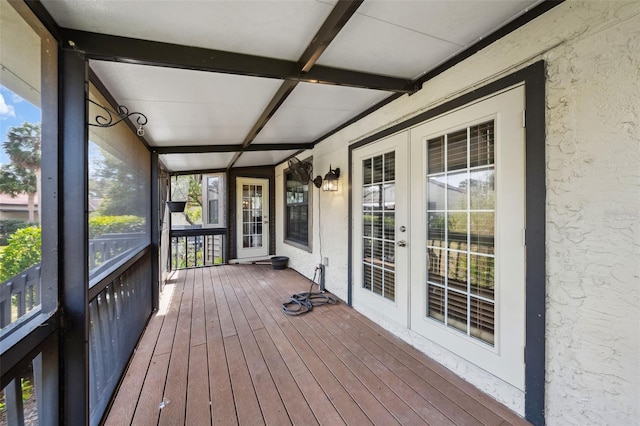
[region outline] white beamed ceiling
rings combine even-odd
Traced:
[[[44,0],[43,4],[60,27],[106,34],[297,61],[335,5],[337,1],[303,0],[293,1],[251,0],[241,1],[121,0]],[[512,20],[539,2],[535,0],[421,1],[366,0],[317,61],[319,65],[407,79],[417,78]],[[203,145],[239,145],[243,142],[281,84],[282,80],[114,62],[90,61],[91,68],[117,102],[148,116],[145,138],[151,147],[173,147]],[[275,144],[310,143],[392,94],[386,91],[307,83],[299,83],[290,95],[253,140],[254,145]],[[162,154],[161,160],[170,171],[225,169],[234,156],[234,152],[214,153]],[[233,167],[272,165],[280,163],[297,151],[286,150],[244,151]]]

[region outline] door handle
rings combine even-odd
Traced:
[[[406,247],[407,243],[405,240],[401,240],[397,242],[397,245],[400,247]]]

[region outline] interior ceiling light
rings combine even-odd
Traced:
[[[118,111],[113,111],[108,108],[101,105],[90,99],[86,99],[90,102],[106,112],[106,116],[97,114],[95,118],[95,123],[87,123],[91,126],[106,128],[111,127],[132,116],[137,115],[136,122],[138,127],[136,132],[138,136],[144,136],[145,132],[143,126],[147,124],[148,120],[144,114],[139,112],[130,112],[126,106],[122,105],[118,105],[116,109]]]

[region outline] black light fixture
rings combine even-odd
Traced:
[[[338,186],[339,180],[340,172],[340,168],[332,169],[330,165],[330,170],[325,176],[323,180],[323,191],[336,191],[340,188]]]

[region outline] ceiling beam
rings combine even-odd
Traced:
[[[308,72],[302,72],[297,62],[217,50],[144,40],[82,31],[64,28],[60,30],[64,38],[63,45],[66,49],[80,50],[90,59],[183,69],[287,80],[287,81],[329,84],[402,93],[412,93],[411,80],[329,67],[317,66]]]
[[[318,31],[301,56],[297,63],[296,72],[301,75],[309,75],[315,70],[314,66],[317,60],[360,6],[364,0],[339,0],[323,23]],[[282,84],[248,134],[242,144],[243,150],[247,148],[296,87],[299,81],[286,80]],[[240,157],[243,151],[236,153],[226,168],[230,170]],[[328,82],[325,75],[323,82]],[[320,82],[318,79],[313,82]],[[405,84],[405,88],[410,85]]]
[[[255,152],[264,151],[304,150],[313,148],[313,143],[281,143],[279,144],[254,144],[244,147],[240,144],[205,145],[175,146],[155,147],[151,149],[159,154],[180,154],[203,153],[223,153],[247,151]]]

